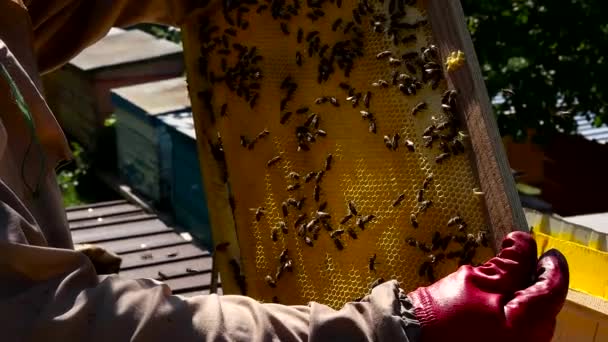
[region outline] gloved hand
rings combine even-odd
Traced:
[[[416,316],[421,325],[421,341],[486,341],[549,342],[552,338],[555,326],[555,319],[562,307],[568,291],[569,279],[568,265],[563,255],[556,250],[547,251],[537,262],[536,243],[528,233],[520,232],[512,232],[503,240],[501,252],[483,265],[478,267],[465,266],[430,286],[419,288],[408,295],[414,306]]]

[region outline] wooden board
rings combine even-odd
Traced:
[[[466,25],[464,14],[459,0],[425,0],[432,31],[442,56],[447,56],[450,52],[460,50],[464,52],[466,60],[466,64],[455,72],[449,73],[447,78],[451,88],[458,89],[462,95],[457,103],[461,113],[465,113],[467,129],[470,135],[470,142],[474,151],[471,155],[478,174],[495,240],[495,249],[499,250],[503,238],[510,232],[516,230],[529,231],[502,142],[472,41]]]

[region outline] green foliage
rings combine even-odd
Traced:
[[[86,202],[80,195],[78,191],[78,187],[82,178],[87,175],[89,165],[84,156],[84,149],[77,143],[72,141],[73,162],[69,168],[64,169],[57,174],[57,179],[62,195],[64,203],[64,206],[71,206],[85,203]]]
[[[510,135],[516,138],[525,137],[527,129],[535,129],[546,138],[557,131],[572,133],[576,128],[573,116],[580,114],[591,115],[596,125],[608,122],[608,65],[604,54],[608,49],[608,21],[606,17],[608,2],[599,0],[462,0],[463,5],[489,93],[491,98],[504,97],[505,101],[494,106],[502,136]]]

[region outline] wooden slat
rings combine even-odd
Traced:
[[[121,276],[133,279],[144,278],[151,278],[158,279],[159,277],[158,273],[159,271],[166,275],[169,278],[182,276],[189,274],[185,269],[190,268],[202,271],[211,272],[212,262],[212,257],[208,257],[204,258],[200,258],[187,260],[169,264],[155,265],[142,267],[119,272]]]
[[[167,232],[125,239],[100,242],[96,243],[102,247],[121,255],[145,249],[151,249],[177,245],[183,245],[191,243],[185,240],[177,234],[171,231],[172,232]],[[145,246],[143,249],[141,245]]]
[[[71,221],[87,219],[116,215],[142,211],[142,209],[134,205],[127,203],[117,205],[100,207],[96,208],[91,207],[86,209],[76,211],[68,212],[67,215],[68,221]]]
[[[451,88],[458,90],[459,94],[457,103],[458,111],[464,114],[471,145],[474,152],[471,156],[476,167],[487,208],[488,215],[495,241],[496,250],[498,250],[503,237],[513,230],[527,230],[527,225],[502,143],[473,45],[465,21],[463,11],[459,0],[426,0],[426,6],[433,34],[441,55],[445,58],[450,52],[460,50],[464,52],[466,57],[466,64],[457,70],[447,74],[448,82]]]
[[[207,257],[211,254],[191,244],[186,244],[150,250],[143,250],[122,255],[123,261],[122,259],[121,269],[125,270],[137,267],[173,262],[201,257]]]
[[[152,220],[142,221],[131,223],[127,228],[123,225],[116,225],[104,226],[95,228],[79,230],[72,232],[72,236],[74,243],[96,243],[101,241],[114,240],[163,232],[172,232],[172,230],[159,220]]]
[[[128,203],[129,202],[123,199],[119,200],[111,201],[80,205],[67,207],[65,210],[67,212],[73,212],[77,211],[86,210],[89,208],[99,208],[103,207],[114,206]]]
[[[76,221],[70,222],[70,230],[86,229],[91,228],[105,226],[109,225],[124,224],[145,220],[155,219],[157,216],[153,214],[148,214],[144,212],[139,211],[134,213],[130,213],[113,216],[109,216],[91,219],[80,220]]]

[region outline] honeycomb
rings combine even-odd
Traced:
[[[240,256],[220,268],[224,285],[246,279],[240,291],[261,301],[297,304],[315,301],[337,308],[368,293],[371,287],[382,280],[397,279],[407,292],[454,271],[460,263],[477,263],[493,255],[484,240],[488,225],[483,200],[473,189],[480,188],[470,159],[466,133],[458,122],[463,113],[453,113],[442,106],[459,96],[448,97],[443,58],[435,52],[424,7],[415,1],[293,0],[252,0],[239,2],[213,3],[193,14],[185,28],[186,63],[194,113],[205,125],[197,128],[200,140],[209,141],[219,163],[225,163],[231,199],[233,226],[213,224],[215,238],[227,230],[236,230],[237,241],[214,241],[238,246]],[[423,136],[430,125],[440,126],[448,122],[448,129],[433,131]],[[458,151],[456,144],[462,143],[465,152]],[[207,193],[210,202],[219,196]],[[433,145],[424,147],[430,138]]]

